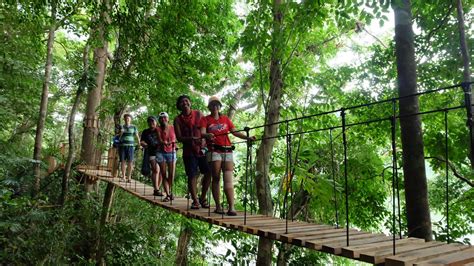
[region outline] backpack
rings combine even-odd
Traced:
[[[118,148],[120,146],[121,142],[119,135],[116,135],[113,137],[112,144],[114,148]]]

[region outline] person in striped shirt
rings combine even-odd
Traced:
[[[120,140],[119,153],[119,157],[121,164],[121,180],[123,181],[130,182],[134,164],[134,162],[135,136],[139,142],[136,143],[140,143],[140,139],[137,128],[131,124],[132,118],[131,114],[124,114],[123,118],[125,123],[121,128],[119,135]],[[126,165],[128,169],[128,175],[126,175],[126,169]]]

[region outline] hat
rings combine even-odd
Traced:
[[[152,120],[156,122],[157,120],[155,116],[148,116],[147,121],[147,122]]]
[[[160,119],[162,117],[169,117],[169,115],[165,112],[161,112],[159,115]]]
[[[217,101],[222,107],[222,104],[220,100],[217,96],[212,96],[209,98],[208,105],[208,106],[213,102]]]

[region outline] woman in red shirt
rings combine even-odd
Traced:
[[[255,136],[248,137],[241,132],[237,132],[231,120],[226,116],[219,113],[222,106],[222,104],[218,98],[214,96],[209,99],[208,108],[212,114],[202,118],[200,124],[202,136],[208,140],[209,157],[212,173],[212,192],[216,207],[215,213],[223,214],[224,212],[222,207],[220,204],[220,178],[221,170],[223,170],[224,190],[229,206],[227,215],[232,216],[238,215],[236,214],[234,203],[233,168],[232,146],[228,134],[229,132],[242,139],[251,140],[255,140]]]
[[[175,174],[176,156],[176,137],[175,132],[173,126],[169,124],[169,115],[165,112],[161,112],[159,115],[159,125],[156,129],[160,144],[158,148],[156,159],[159,164],[163,181],[164,188],[166,196],[162,201],[168,201],[173,200],[173,196],[169,189],[172,188]]]

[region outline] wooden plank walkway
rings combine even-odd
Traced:
[[[257,214],[250,215],[240,211],[233,217],[214,213],[208,209],[191,210],[187,199],[177,197],[171,202],[162,202],[162,198],[153,196],[153,187],[132,179],[131,183],[120,182],[118,178],[112,178],[110,171],[103,169],[98,170],[82,168],[77,170],[88,176],[108,182],[139,198],[148,202],[184,216],[224,227],[259,236],[263,236],[275,240],[332,254],[375,264],[398,265],[459,265],[474,264],[474,247],[457,244],[448,244],[435,241],[426,242],[422,239],[408,238],[396,240],[396,254],[393,256],[393,238],[385,235],[366,232],[350,228],[350,246],[346,246],[346,229],[297,221],[288,221],[288,233],[286,229],[286,220]]]

